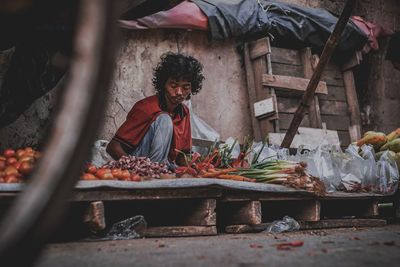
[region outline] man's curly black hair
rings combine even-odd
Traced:
[[[195,95],[201,90],[204,77],[202,73],[203,69],[202,64],[198,60],[191,56],[186,55],[177,53],[167,52],[162,55],[159,62],[156,67],[153,71],[153,77],[152,82],[159,97],[163,102],[165,95],[165,89],[166,81],[171,78],[178,80],[185,80],[191,82],[191,95]]]

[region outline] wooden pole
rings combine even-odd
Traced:
[[[319,83],[324,69],[326,65],[329,61],[334,51],[338,44],[343,31],[350,17],[356,3],[356,0],[348,0],[344,8],[342,13],[339,18],[337,23],[324,48],[321,56],[317,66],[312,76],[305,92],[303,96],[300,104],[297,110],[281,145],[280,147],[289,148],[291,144],[305,114],[309,107],[311,101],[314,97],[316,89]]]

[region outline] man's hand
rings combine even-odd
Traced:
[[[120,143],[117,141],[113,139],[112,139],[107,146],[106,151],[109,155],[110,154],[113,159],[116,160],[120,159],[123,156],[127,156],[127,154],[123,149]]]

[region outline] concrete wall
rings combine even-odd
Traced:
[[[168,51],[182,52],[190,54],[196,57],[203,63],[205,68],[204,73],[206,78],[203,89],[199,94],[193,97],[193,111],[218,131],[223,139],[229,136],[235,136],[241,138],[246,134],[251,132],[251,127],[243,66],[236,51],[234,41],[214,42],[209,42],[205,33],[180,31],[143,31],[126,33],[117,61],[117,66],[102,130],[98,134],[98,138],[109,139],[124,120],[127,112],[136,101],[154,93],[151,84],[151,71],[162,53]],[[400,100],[400,91],[397,87],[400,82],[400,72],[393,69],[390,63],[384,60],[385,49],[370,54],[368,59],[370,74],[360,78],[365,80],[365,87],[358,88],[362,100],[361,107],[364,112],[365,129],[376,129],[388,132],[393,128],[400,126],[399,106]],[[0,130],[0,148],[7,146],[16,147],[40,143],[44,135],[48,120],[53,108],[56,91],[53,91],[38,100],[15,122],[9,126]],[[374,21],[394,30],[400,30],[400,2],[395,0],[360,0],[355,12],[370,21]],[[284,2],[295,3],[307,6],[325,8],[337,14],[342,10],[345,0],[285,0]],[[381,41],[384,49],[387,42]]]
[[[119,55],[111,96],[107,110],[104,127],[99,134],[99,138],[110,139],[118,127],[125,119],[126,114],[135,102],[143,98],[155,94],[151,82],[153,69],[159,60],[160,55],[168,51],[185,53],[194,56],[203,64],[205,80],[203,84],[203,89],[196,95],[192,97],[193,111],[201,118],[220,133],[223,140],[232,135],[241,139],[247,134],[251,133],[251,123],[249,116],[248,98],[243,66],[239,55],[236,51],[235,41],[210,42],[204,32],[173,31],[154,30],[131,32],[126,35]]]

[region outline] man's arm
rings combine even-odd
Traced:
[[[117,160],[121,158],[123,156],[127,156],[127,154],[123,149],[120,143],[117,141],[113,139],[112,139],[107,146],[106,151],[109,155],[110,154],[113,159]]]

